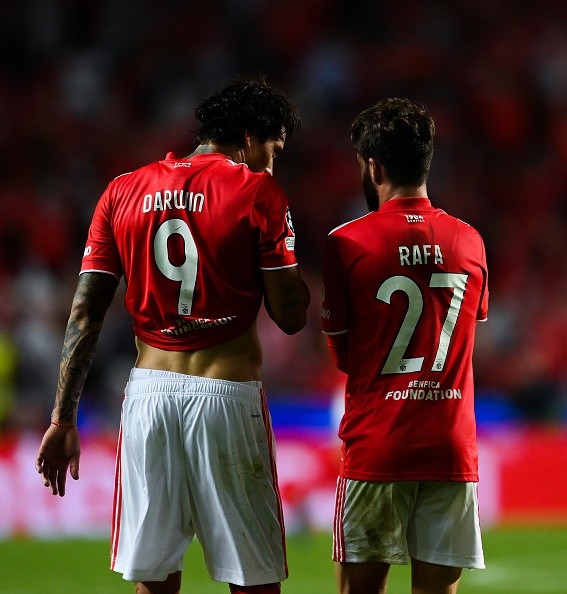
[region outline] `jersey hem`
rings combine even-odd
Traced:
[[[346,479],[370,482],[393,482],[416,481],[460,482],[470,482],[475,483],[479,482],[478,474],[426,474],[420,473],[390,474],[369,473],[359,472],[341,472],[339,476]]]
[[[252,320],[242,320],[229,329],[226,325],[199,329],[176,336],[168,336],[165,340],[162,333],[157,334],[150,331],[146,331],[138,327],[133,328],[135,336],[145,343],[152,347],[167,351],[184,351],[182,352],[194,351],[212,347],[232,340],[244,334],[251,326],[254,322],[253,318]]]
[[[290,264],[273,267],[264,267],[260,266],[259,269],[262,270],[268,270],[266,271],[273,270],[278,270],[287,268],[296,267],[298,266],[298,262]]]

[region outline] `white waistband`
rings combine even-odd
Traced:
[[[177,391],[185,391],[207,395],[215,395],[242,398],[257,403],[261,397],[262,387],[262,381],[254,381],[236,382],[222,379],[201,377],[162,370],[131,368],[128,384],[128,397]],[[156,382],[161,384],[156,390]]]

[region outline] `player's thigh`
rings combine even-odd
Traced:
[[[360,481],[340,477],[337,484],[333,540],[333,560],[338,562],[363,563],[372,561],[390,564],[405,564],[409,562],[409,557],[406,540],[406,532],[409,519],[411,515],[419,483],[410,481],[393,483]]]
[[[286,577],[283,517],[276,477],[273,436],[267,408],[259,390],[224,382],[218,392],[205,397],[196,422],[198,429],[188,431],[186,454],[189,466],[190,486],[195,529],[202,546],[209,570],[214,579],[235,583],[260,584],[278,582]],[[188,427],[196,417],[187,418]]]
[[[408,526],[407,538],[410,556],[414,559],[437,565],[465,568],[483,568],[484,564],[478,510],[477,483],[430,481],[422,481],[420,487],[413,513]]]
[[[454,567],[432,564],[414,559],[412,559],[412,594],[456,594],[458,587],[462,571],[461,567]]]
[[[112,549],[112,569],[123,573],[125,579],[133,581],[159,581],[182,568],[183,555],[193,536],[190,505],[183,461],[184,455],[179,427],[179,399],[173,390],[164,391],[159,382],[131,381],[127,389],[123,407],[119,464],[117,474]]]
[[[159,581],[137,582],[135,586],[135,594],[179,594],[181,587],[181,572],[176,572],[169,575],[168,576],[165,581]]]
[[[339,594],[382,594],[386,592],[387,580],[390,565],[379,561],[370,561],[362,563],[336,563],[336,576]]]

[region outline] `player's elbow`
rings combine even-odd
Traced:
[[[334,351],[330,351],[331,358],[332,362],[337,369],[343,373],[348,374],[348,355],[345,353],[341,353]]]
[[[306,284],[298,277],[294,277],[294,282],[282,283],[278,285],[269,285],[266,292],[265,307],[270,317],[283,332],[289,335],[295,334],[304,328],[307,322],[307,312],[310,302],[310,293]]]
[[[331,336],[327,336],[327,342],[331,359],[336,368],[343,373],[348,374],[348,362],[349,358],[348,339],[348,334],[342,334]]]
[[[305,327],[307,322],[307,318],[306,311],[297,312],[292,315],[286,315],[282,316],[278,319],[274,319],[279,328],[287,335],[291,335],[295,334],[301,330]]]
[[[81,328],[87,328],[94,325],[100,327],[104,320],[107,311],[112,301],[116,291],[118,283],[117,279],[113,276],[107,274],[97,273],[84,273],[79,276],[79,280],[73,300],[71,311],[71,317],[76,325]]]

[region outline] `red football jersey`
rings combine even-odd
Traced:
[[[98,271],[124,277],[126,283],[125,306],[133,318],[135,334],[148,345],[167,350],[193,350],[209,347],[236,337],[246,331],[256,318],[263,296],[260,270],[295,266],[294,235],[285,193],[269,173],[252,173],[245,164],[237,164],[220,154],[203,154],[179,159],[169,152],[165,159],[118,177],[110,183],[98,203],[90,226],[81,272]]]
[[[378,210],[335,229],[327,237],[324,262],[323,332],[330,335],[348,332],[349,344],[345,410],[339,431],[343,443],[342,476],[353,479],[378,481],[431,480],[478,481],[478,468],[474,406],[472,359],[476,322],[487,318],[488,296],[486,259],[483,242],[477,231],[465,223],[432,206],[428,198],[401,198],[388,201]]]

